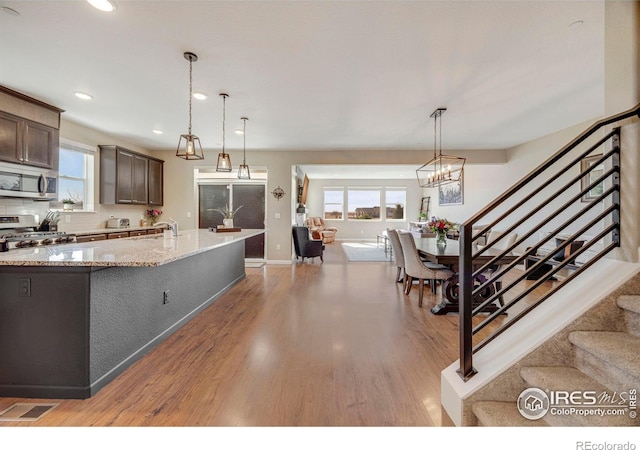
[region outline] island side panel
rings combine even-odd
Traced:
[[[193,317],[245,276],[244,239],[157,267],[113,267],[94,271],[91,275],[91,287],[90,374],[92,395]],[[165,303],[165,292],[168,292],[168,303]]]
[[[0,273],[0,396],[8,397],[65,398],[88,398],[89,370],[88,311],[89,277],[87,268],[17,267],[2,266]]]

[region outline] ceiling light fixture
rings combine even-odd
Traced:
[[[90,100],[94,97],[93,96],[87,93],[78,91],[73,94],[76,96],[76,97],[84,100]]]
[[[431,160],[416,170],[419,186],[426,188],[436,187],[459,181],[463,175],[463,169],[466,159],[459,157],[442,155],[442,121],[441,116],[447,108],[438,108],[429,116],[434,119],[434,154]],[[438,132],[437,126],[439,122],[439,151],[436,155]]]
[[[217,164],[216,171],[221,172],[231,172],[232,168],[229,154],[225,154],[225,126],[226,104],[226,99],[229,95],[225,93],[221,93],[220,95],[223,99],[223,118],[222,125],[223,123],[222,146],[222,153],[218,154]]]
[[[238,175],[238,179],[250,179],[250,171],[249,167],[246,163],[246,121],[249,119],[246,117],[242,117],[241,120],[243,120],[243,163],[239,166]]]
[[[151,131],[155,134],[159,135],[163,134],[163,131],[159,129],[154,129]]]
[[[193,95],[194,98],[198,100],[203,100],[207,99],[207,95],[201,92],[194,92]]]
[[[189,117],[188,134],[181,134],[176,152],[176,156],[187,160],[198,159],[205,159],[199,137],[192,134],[192,63],[198,60],[196,54],[189,52],[185,52],[183,55],[185,59],[189,61]],[[183,150],[181,150],[183,138],[185,141],[185,146]]]
[[[115,11],[116,7],[115,3],[113,1],[107,0],[87,0],[87,2],[97,9],[106,12],[111,12]]]

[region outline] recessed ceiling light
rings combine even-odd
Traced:
[[[163,131],[158,129],[154,129],[152,130],[154,134],[158,134],[159,135],[163,134]]]
[[[582,20],[578,20],[569,24],[568,27],[571,29],[576,29],[580,27],[584,24],[584,21]]]
[[[4,6],[2,7],[0,7],[0,10],[7,14],[15,17],[20,16],[20,13],[14,9]]]
[[[89,94],[84,92],[75,92],[74,95],[79,98],[85,100],[90,100],[93,98],[92,95]]]
[[[236,129],[235,128],[234,133],[238,135],[243,135],[243,130],[241,129]]]
[[[207,95],[201,92],[194,92],[193,95],[194,98],[200,100],[205,100],[207,97]]]
[[[110,12],[115,11],[116,7],[115,2],[110,0],[87,0],[89,4],[90,4],[97,9],[98,9],[105,12]]]

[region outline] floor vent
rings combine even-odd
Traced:
[[[53,409],[59,405],[59,403],[16,403],[0,413],[0,422],[5,421],[37,421]]]

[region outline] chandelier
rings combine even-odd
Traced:
[[[192,134],[192,63],[197,61],[197,56],[193,53],[189,52],[185,52],[183,57],[189,61],[189,117],[188,134],[181,134],[176,152],[176,156],[187,160],[196,159],[204,159],[204,156],[199,137]],[[185,143],[183,149],[183,139]]]
[[[223,99],[223,121],[222,152],[218,154],[217,164],[216,171],[221,172],[231,172],[232,168],[229,154],[225,153],[225,131],[226,99],[229,95],[225,93],[221,93],[220,95]]]
[[[249,167],[246,163],[246,121],[249,119],[246,117],[241,117],[241,120],[243,120],[243,163],[239,167],[237,178],[241,179],[250,179],[250,171]]]
[[[459,181],[463,175],[463,169],[466,159],[461,157],[451,156],[442,154],[442,115],[447,108],[438,108],[429,116],[434,119],[434,151],[433,158],[428,162],[416,170],[419,186],[425,188],[436,187]],[[439,136],[439,144],[438,153],[436,153],[438,137]],[[439,126],[439,134],[438,133],[438,124]]]

